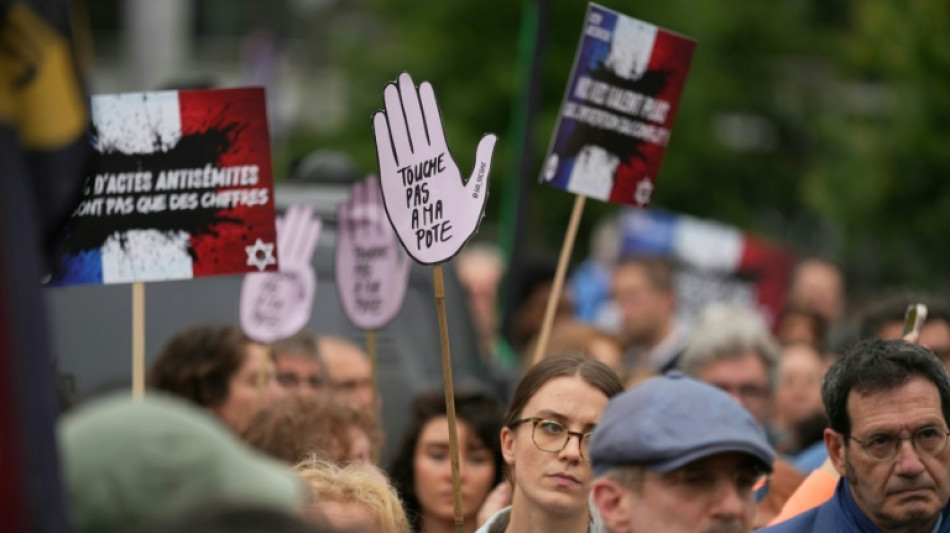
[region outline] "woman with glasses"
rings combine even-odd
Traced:
[[[389,470],[393,484],[399,492],[413,531],[428,533],[455,533],[454,508],[449,445],[449,435],[444,393],[440,390],[422,394],[415,399],[412,405],[412,418]],[[502,426],[503,414],[501,405],[487,393],[473,391],[456,391],[455,400],[460,468],[463,517],[467,532],[473,532],[476,526],[475,517],[490,492],[501,480],[503,465],[498,436]]]
[[[604,364],[581,355],[568,355],[546,359],[531,368],[518,384],[501,432],[502,452],[513,488],[511,506],[496,513],[479,529],[477,533],[544,533],[548,532],[585,533],[591,530],[592,515],[588,503],[589,487],[592,476],[588,451],[590,435],[611,397],[622,392],[623,388],[618,376]]]

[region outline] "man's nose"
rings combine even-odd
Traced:
[[[748,514],[750,519],[754,509],[754,501],[749,490],[740,488],[736,483],[734,479],[722,479],[716,485],[714,499],[712,506],[712,513],[715,518],[722,521],[727,521],[738,523]]]
[[[895,473],[902,476],[909,477],[914,477],[924,472],[925,468],[915,447],[914,447],[912,439],[901,440],[896,458]]]

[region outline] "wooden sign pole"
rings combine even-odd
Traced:
[[[537,345],[531,360],[531,365],[537,364],[543,357],[549,340],[558,304],[559,303],[570,258],[583,209],[586,197],[582,195],[577,195],[575,200],[557,267],[554,281],[547,304]]]
[[[142,281],[132,283],[132,396],[135,401],[144,398],[145,386],[145,287]]]
[[[366,347],[368,356],[371,364],[371,379],[373,394],[373,405],[377,404],[379,396],[378,387],[378,376],[377,347],[376,330],[365,330]]]
[[[454,512],[455,529],[457,533],[464,533],[464,520],[461,499],[459,453],[452,372],[449,337],[445,306],[445,297],[443,273],[441,264],[435,264],[433,267],[435,295],[439,324],[446,407],[448,421]]]

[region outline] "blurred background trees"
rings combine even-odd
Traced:
[[[941,246],[950,223],[950,190],[942,182],[950,172],[950,21],[950,4],[944,0],[775,0],[771,2],[672,0],[636,3],[602,0],[600,4],[697,39],[698,45],[653,203],[656,207],[722,221],[791,247],[801,254],[826,256],[842,264],[853,289],[909,285],[946,289],[945,265],[950,264],[950,247]],[[444,116],[448,142],[461,168],[471,168],[478,137],[489,130],[501,136],[492,175],[492,194],[481,237],[493,240],[511,228],[501,227],[502,202],[514,179],[536,181],[574,56],[586,4],[580,1],[508,0],[413,2],[402,0],[100,0],[87,2],[95,62],[90,76],[94,92],[142,90],[206,81],[215,85],[268,84],[278,180],[292,172],[294,161],[316,149],[335,149],[350,154],[364,173],[377,171],[369,115],[382,106],[381,88],[403,70],[433,83]],[[525,247],[555,253],[560,245],[572,201],[570,194],[533,184]],[[533,142],[523,154],[515,134],[525,67],[518,46],[536,36],[522,22],[540,7],[545,14],[540,34],[543,38]],[[168,58],[143,62],[142,37],[129,30],[143,17],[151,25],[171,24],[184,31],[165,33],[181,49]],[[586,237],[600,215],[615,212],[618,207],[589,201],[574,256],[586,255]],[[520,177],[512,164],[514,155],[525,155],[533,169]]]

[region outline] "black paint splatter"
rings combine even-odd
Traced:
[[[622,133],[594,126],[581,121],[576,121],[576,125],[566,143],[564,153],[569,157],[575,157],[587,145],[596,145],[624,160],[645,157],[640,149],[647,141],[631,137]],[[619,76],[600,61],[596,69],[588,71],[588,76],[594,81],[605,82],[609,85],[651,97],[657,97],[665,87],[672,72],[660,70],[651,70],[644,73],[639,79],[631,80]],[[618,113],[611,108],[591,102],[585,102],[584,105],[614,114]]]
[[[85,193],[81,200],[112,197],[130,197],[135,204],[140,197],[167,194],[201,193],[210,190],[203,188],[182,188],[157,192],[155,188],[162,170],[202,169],[207,165],[218,166],[219,157],[228,152],[243,128],[239,123],[215,124],[203,132],[181,137],[173,147],[162,151],[160,137],[155,133],[153,153],[129,154],[108,148],[103,152],[93,152],[94,161],[84,181]],[[71,218],[64,228],[59,242],[60,254],[74,254],[82,251],[100,248],[110,236],[135,229],[153,229],[169,235],[182,231],[192,235],[215,234],[214,225],[221,223],[241,224],[242,220],[228,217],[217,207],[170,211],[166,205],[166,211],[143,214],[136,210],[126,215],[115,214],[107,216],[85,216]],[[94,195],[94,179],[96,174],[150,171],[152,175],[152,190],[148,192]],[[92,139],[99,138],[94,126],[91,132]]]

